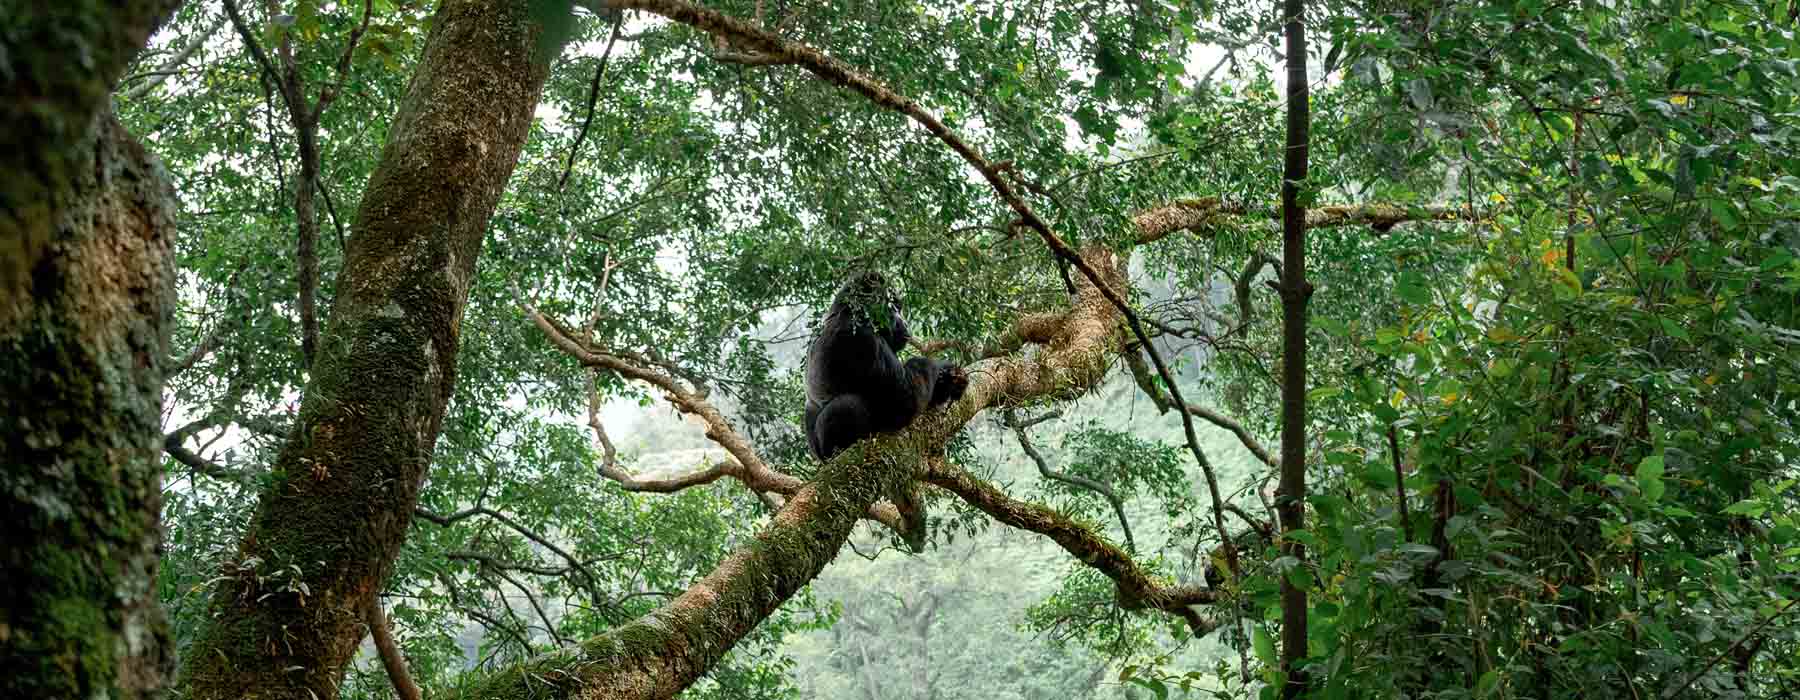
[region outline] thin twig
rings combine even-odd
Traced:
[[[564,171],[558,181],[557,190],[562,191],[572,173],[573,166],[581,146],[590,130],[595,114],[598,92],[601,86],[609,58],[615,44],[619,38],[624,12],[615,13],[609,39],[604,49],[595,73],[590,83],[585,111],[586,115],[575,141],[571,146]]]
[[[1021,448],[1036,465],[1041,475],[1049,479],[1094,492],[1102,496],[1112,505],[1121,525],[1128,550],[1135,551],[1135,545],[1122,500],[1112,488],[1095,480],[1055,470],[1049,465],[1047,460],[1031,441],[1026,431],[1026,427],[1054,417],[1054,413],[1021,422],[1011,408],[1002,413],[1004,423],[1014,431]]]
[[[1767,616],[1704,666],[1689,676],[1687,680],[1678,687],[1663,694],[1664,699],[1678,697],[1709,671],[1737,649],[1746,641],[1757,634],[1762,629],[1800,602],[1799,596]]]

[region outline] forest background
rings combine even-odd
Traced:
[[[484,0],[266,2],[27,3],[0,13],[0,420],[6,532],[0,602],[0,686],[12,697],[350,697],[1328,697],[1793,697],[1800,688],[1795,403],[1800,399],[1800,4],[1794,0],[1417,2],[744,2]],[[894,280],[919,353],[968,366],[968,396],[821,466],[800,436],[802,356],[817,319],[849,272],[873,267]]]

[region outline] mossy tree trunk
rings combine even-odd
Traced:
[[[364,633],[364,606],[389,575],[406,533],[453,385],[459,329],[486,228],[523,147],[548,70],[549,48],[526,0],[444,0],[436,13],[427,45],[356,216],[333,308],[318,348],[295,428],[280,453],[245,537],[213,592],[209,620],[184,658],[182,682],[190,697],[203,699],[292,698],[315,700],[336,697],[338,684]]]
[[[120,126],[106,105],[111,85],[178,1],[26,3],[0,13],[0,266],[0,533],[0,698],[146,698],[159,694],[172,663],[167,627],[155,595],[160,504],[162,376],[173,291],[170,253],[176,203],[165,172]]]

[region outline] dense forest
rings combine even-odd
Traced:
[[[253,699],[1008,698],[1800,698],[1800,0],[1096,0],[936,3],[887,0],[0,0],[0,698]]]

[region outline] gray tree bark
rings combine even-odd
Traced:
[[[119,3],[79,2],[9,4],[0,25],[0,232],[0,533],[0,698],[145,698],[159,695],[172,664],[167,625],[155,596],[160,529],[161,391],[173,294],[171,250],[176,204],[166,174],[119,125],[106,105],[111,86],[178,1],[149,0]]]

